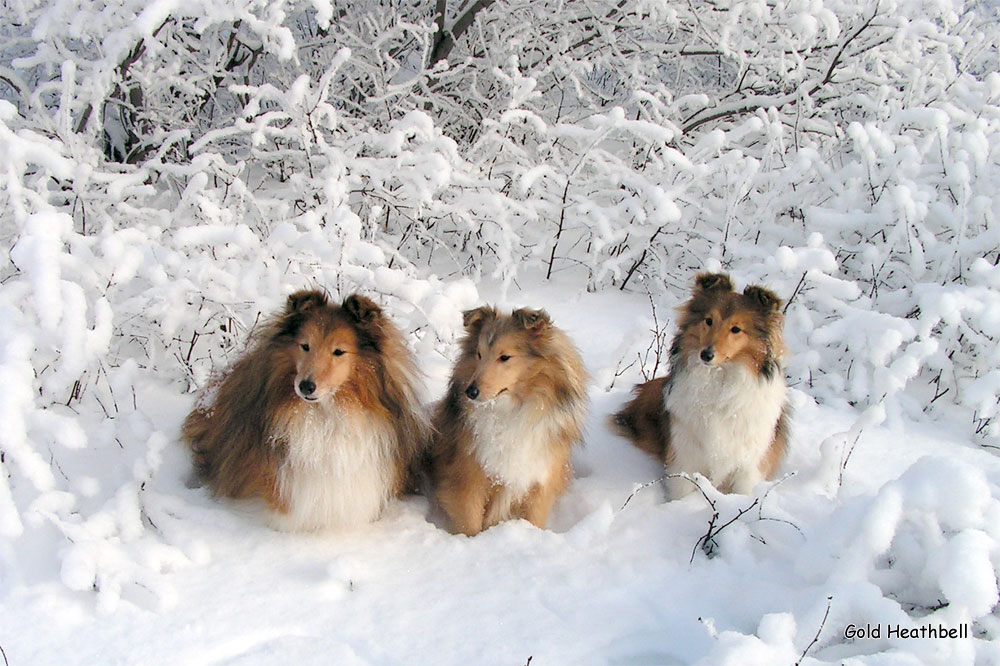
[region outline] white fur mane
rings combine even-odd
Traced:
[[[762,459],[773,441],[776,426],[786,400],[786,382],[780,371],[770,380],[752,371],[742,362],[730,362],[718,367],[710,367],[694,358],[673,376],[672,381],[665,389],[664,402],[670,417],[670,444],[674,459],[668,471],[672,473],[702,473],[717,487],[728,488],[737,493],[748,494],[763,478],[759,468]],[[693,490],[693,484],[682,479],[671,479],[669,485],[671,497],[679,497]]]
[[[547,481],[554,461],[560,452],[552,447],[552,442],[582,418],[582,408],[554,409],[531,404],[516,405],[510,397],[502,395],[488,403],[475,406],[467,414],[473,433],[470,450],[494,484],[506,486],[513,499],[520,498],[534,486]]]
[[[272,524],[278,529],[289,531],[306,531],[355,527],[371,522],[378,518],[392,494],[394,432],[389,424],[363,413],[347,412],[334,405],[310,405],[288,423],[283,432],[272,433],[288,442],[288,454],[278,471],[278,489],[280,496],[289,508],[288,513],[272,512]]]

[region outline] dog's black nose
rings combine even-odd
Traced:
[[[315,382],[309,379],[304,379],[299,384],[299,390],[303,396],[308,396],[314,393],[316,389],[316,385]]]
[[[465,393],[468,398],[473,400],[477,398],[480,392],[477,386],[473,383],[466,389]]]
[[[708,363],[713,360],[715,355],[714,350],[710,347],[701,350],[700,357],[703,362]]]

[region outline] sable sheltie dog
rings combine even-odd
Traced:
[[[488,306],[464,312],[464,323],[467,334],[461,342],[461,353],[453,371],[447,394],[436,409],[432,450],[432,474],[436,488],[436,498],[449,520],[451,530],[471,536],[506,519],[523,518],[543,529],[555,500],[566,490],[572,476],[570,448],[580,440],[587,406],[585,369],[579,354],[566,335],[553,325],[545,311],[520,309],[507,316]]]
[[[183,437],[192,450],[197,472],[217,496],[264,499],[269,509],[270,522],[276,529],[304,531],[355,526],[376,520],[390,498],[403,491],[409,468],[429,439],[429,424],[418,402],[415,367],[401,334],[373,301],[358,295],[349,295],[339,307],[318,291],[303,291],[290,295],[283,311],[259,330],[248,352],[205,392],[183,425]]]
[[[742,293],[736,292],[726,274],[704,274],[697,276],[691,300],[679,308],[679,330],[671,343],[669,375],[635,387],[635,397],[612,420],[621,434],[665,463],[668,473],[700,473],[721,491],[748,494],[762,480],[774,477],[787,448],[789,410],[781,361],[785,351],[782,334],[783,318],[778,297],[760,286],[747,286]],[[669,497],[681,497],[695,488],[684,478],[667,478]]]

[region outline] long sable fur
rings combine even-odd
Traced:
[[[317,291],[303,291],[290,295],[283,311],[264,324],[252,337],[248,351],[228,371],[207,387],[201,401],[210,396],[208,404],[198,404],[183,423],[182,436],[192,451],[197,474],[216,496],[236,498],[263,498],[275,510],[284,511],[277,484],[278,470],[287,456],[289,443],[272,433],[282,432],[281,423],[296,418],[308,407],[294,392],[296,335],[307,320],[321,320],[329,327],[343,322],[352,327],[357,337],[360,357],[351,376],[334,399],[346,409],[367,409],[375,418],[391,421],[395,435],[393,494],[399,494],[407,484],[409,472],[429,442],[429,425],[418,400],[415,383],[417,375],[413,360],[400,333],[374,302],[360,295],[349,295],[339,307],[329,303],[325,294]]]
[[[705,273],[697,276],[691,298],[678,309],[679,319],[677,332],[673,338],[670,349],[670,368],[666,377],[656,378],[633,388],[634,397],[610,419],[614,429],[640,449],[666,464],[671,462],[670,437],[670,414],[664,404],[664,392],[687,370],[691,356],[683,354],[683,342],[686,332],[704,319],[706,314],[722,295],[734,292],[729,275]],[[783,321],[780,299],[772,292],[759,286],[746,286],[739,303],[753,313],[753,336],[764,342],[764,352],[755,368],[763,379],[769,380],[782,371],[781,359],[786,351],[782,335]],[[791,407],[786,403],[776,424],[773,442],[761,466],[766,478],[773,478],[787,450]]]
[[[562,467],[543,487],[536,486],[512,506],[513,517],[524,517],[543,528],[552,501],[564,492],[572,477],[569,455],[571,447],[582,439],[583,417],[587,406],[586,371],[577,351],[564,333],[553,325],[548,315],[542,310],[519,309],[508,315],[501,314],[496,308],[485,306],[464,313],[465,337],[460,341],[461,351],[450,380],[447,392],[435,411],[431,466],[439,503],[448,504],[448,500],[442,502],[441,489],[447,485],[452,501],[463,495],[457,488],[463,483],[484,484],[488,487],[478,524],[472,526],[455,524],[455,517],[445,508],[454,529],[471,535],[492,525],[490,506],[500,487],[488,482],[485,472],[469,450],[470,444],[475,435],[470,419],[472,406],[463,394],[475,371],[477,347],[483,335],[490,343],[513,332],[530,355],[540,361],[535,374],[519,382],[516,392],[520,401],[534,401],[562,417],[564,424],[557,438],[549,443]]]

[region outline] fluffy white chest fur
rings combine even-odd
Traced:
[[[565,425],[561,422],[558,410],[548,413],[544,410],[528,405],[516,407],[508,397],[502,396],[489,403],[471,410],[469,417],[474,436],[471,443],[471,451],[490,479],[496,484],[505,486],[514,499],[521,497],[533,486],[547,481],[557,452],[553,450],[553,440]]]
[[[310,406],[301,417],[291,421],[283,433],[275,433],[288,441],[288,455],[278,472],[279,493],[289,508],[288,513],[272,512],[272,523],[278,530],[301,531],[352,527],[375,521],[390,498],[393,468],[393,435],[388,425],[361,414],[344,412],[333,406]]]
[[[686,370],[675,375],[672,384],[665,389],[665,404],[670,416],[670,444],[673,454],[670,473],[701,473],[720,489],[748,495],[763,478],[759,466],[773,440],[776,426],[786,400],[786,382],[780,373],[771,380],[758,376],[743,364],[735,362],[712,368],[693,358]],[[695,486],[682,479],[670,479],[668,485],[671,496],[678,497],[692,491]]]

